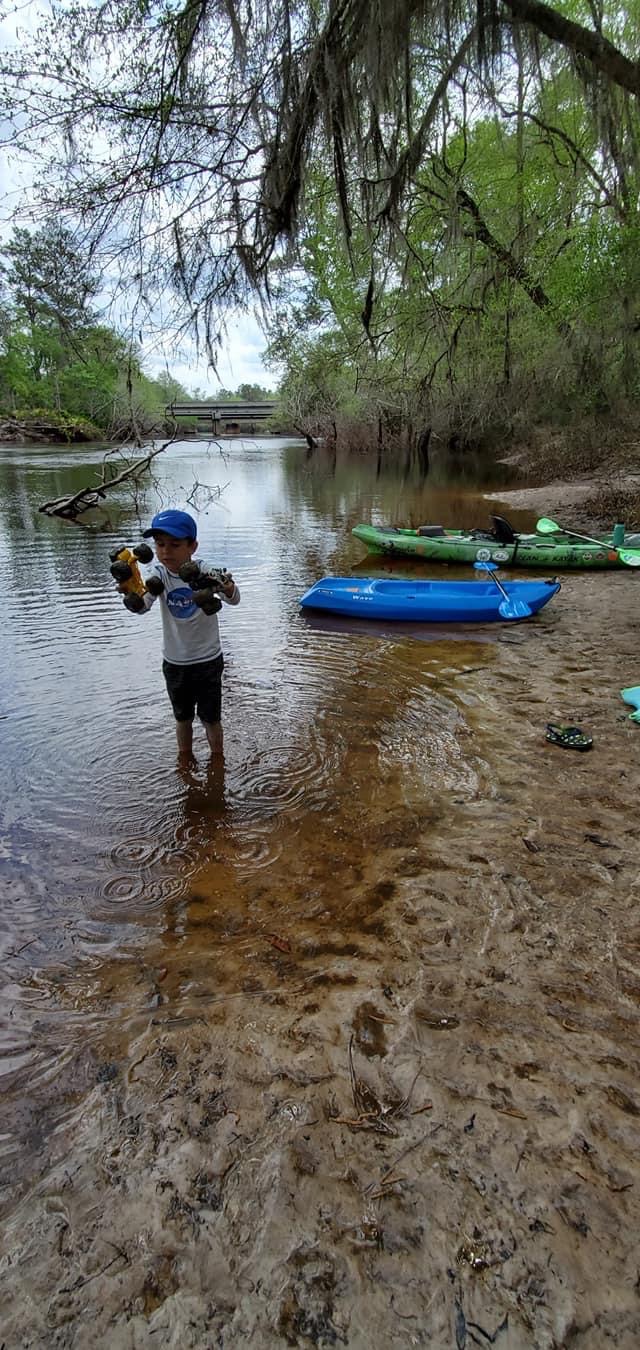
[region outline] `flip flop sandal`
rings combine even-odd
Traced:
[[[547,724],[546,740],[565,748],[571,748],[583,751],[589,750],[593,744],[592,737],[583,733],[578,727]]]

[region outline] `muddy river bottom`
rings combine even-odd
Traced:
[[[374,1346],[636,1347],[640,1339],[638,1228],[640,921],[637,902],[640,729],[627,719],[618,689],[640,680],[635,576],[566,578],[560,623],[502,628],[498,660],[467,672],[452,733],[461,758],[460,790],[445,789],[434,765],[430,783],[408,784],[396,764],[367,795],[366,813],[352,785],[365,781],[375,757],[364,742],[331,811],[311,814],[296,846],[232,896],[224,895],[225,835],[176,907],[169,929],[136,958],[61,977],[56,995],[65,1014],[106,1018],[103,1039],[75,1047],[64,1068],[11,1108],[26,1146],[5,1190],[2,1336],[5,1347],[111,1347]],[[545,743],[546,722],[578,723],[594,736],[593,751],[580,755]],[[207,810],[224,813],[224,799],[204,773],[193,785]]]

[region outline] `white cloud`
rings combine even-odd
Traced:
[[[168,370],[190,392],[197,388],[211,393],[221,386],[228,389],[235,389],[242,383],[256,383],[267,389],[276,389],[278,378],[263,365],[262,357],[266,346],[266,341],[255,316],[247,313],[228,322],[227,335],[221,344],[216,371],[209,365],[205,354],[197,351],[196,344],[185,339],[177,346],[158,337],[153,341],[146,340],[143,331],[141,349],[144,370],[152,378]]]

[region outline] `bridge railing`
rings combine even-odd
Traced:
[[[181,417],[205,418],[220,421],[235,421],[239,419],[260,420],[270,417],[279,408],[276,401],[248,403],[181,402],[177,401],[167,406],[166,414],[176,418]]]

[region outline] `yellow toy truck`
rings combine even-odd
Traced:
[[[146,592],[154,596],[160,595],[164,589],[164,584],[160,577],[153,575],[144,580],[140,572],[139,563],[147,564],[151,562],[154,556],[153,551],[147,544],[142,543],[131,549],[125,546],[115,550],[110,555],[110,571],[123,593],[123,604],[132,612],[140,612],[145,608],[143,596]]]

